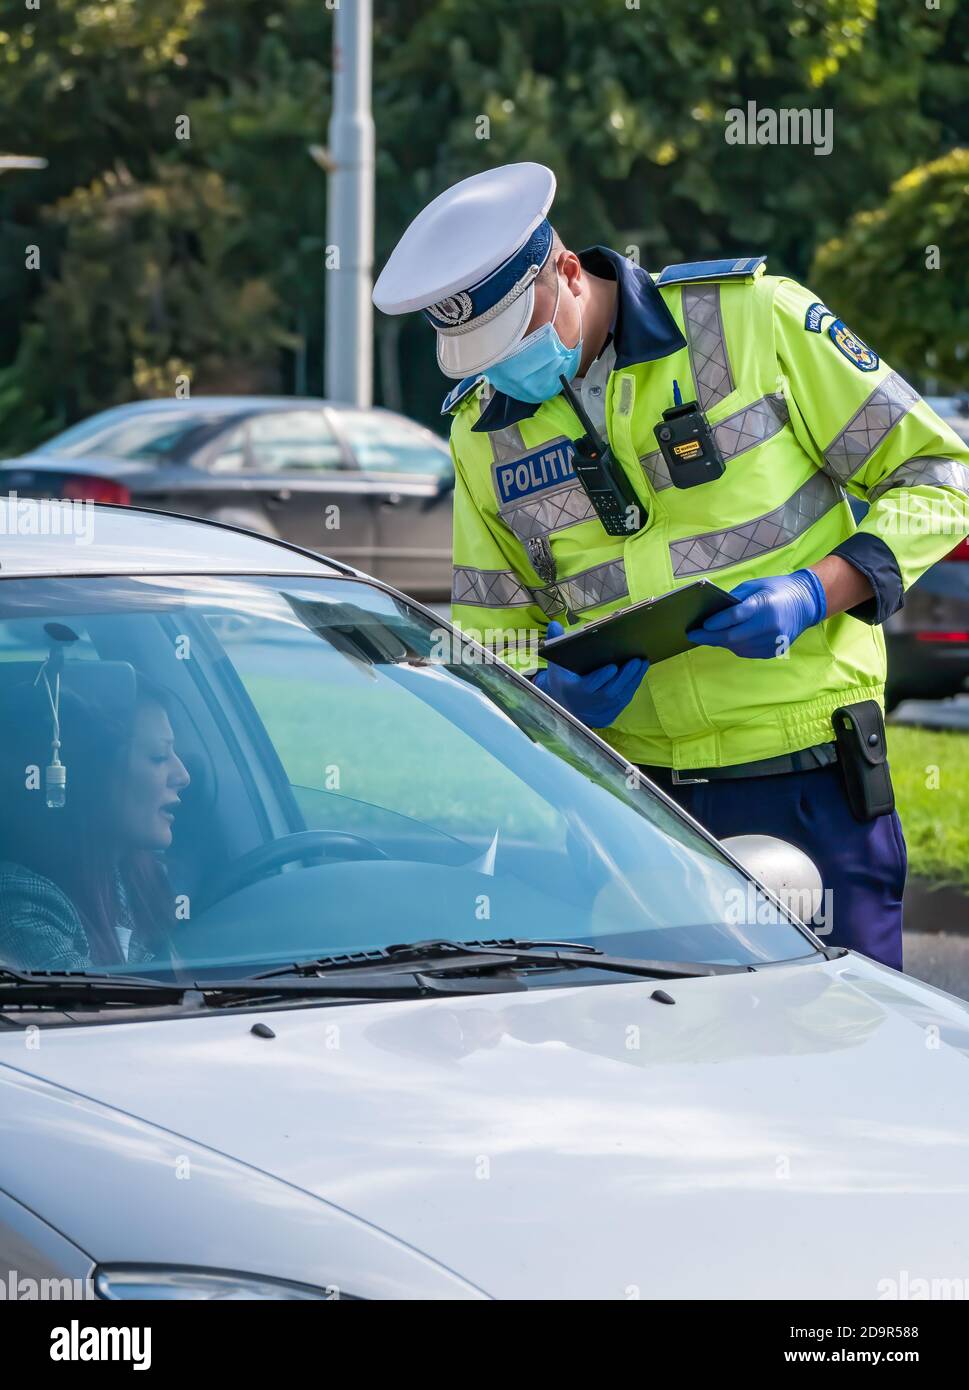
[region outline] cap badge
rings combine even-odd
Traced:
[[[473,315],[473,304],[470,294],[461,291],[431,306],[430,312],[450,326],[457,326],[464,323]]]

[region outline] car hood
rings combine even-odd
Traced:
[[[836,961],[772,967],[754,973],[665,983],[674,1006],[654,998],[654,982],[534,990],[516,994],[203,1016],[42,1031],[39,1046],[26,1050],[21,1037],[0,1036],[0,1063],[150,1123],[340,1208],[496,1297],[874,1298],[900,1280],[969,1275],[969,1010],[957,1000],[854,955]],[[48,1221],[71,1234],[71,1204],[35,1194]],[[268,1024],[275,1037],[254,1035],[256,1021]]]

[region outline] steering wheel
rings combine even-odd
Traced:
[[[205,893],[199,911],[203,912],[248,884],[291,862],[325,859],[348,860],[389,859],[388,855],[374,843],[362,836],[347,831],[331,830],[311,830],[292,833],[257,846],[226,866]]]

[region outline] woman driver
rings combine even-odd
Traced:
[[[49,809],[44,793],[27,774],[31,766],[43,768],[51,759],[52,713],[42,684],[20,690],[7,715],[0,759],[0,965],[47,970],[67,970],[172,959],[169,929],[174,919],[173,898],[159,854],[170,846],[180,792],[189,784],[190,776],[176,754],[164,689],[138,674],[134,707],[124,726],[62,689],[59,701],[61,759],[68,769],[65,806]]]

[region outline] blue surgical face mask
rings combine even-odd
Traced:
[[[551,319],[523,339],[510,355],[485,370],[485,374],[496,389],[518,400],[539,404],[555,396],[561,389],[560,374],[572,381],[581,363],[583,345],[580,308],[580,335],[575,347],[565,347],[554,326],[562,282],[558,280],[556,302]]]

